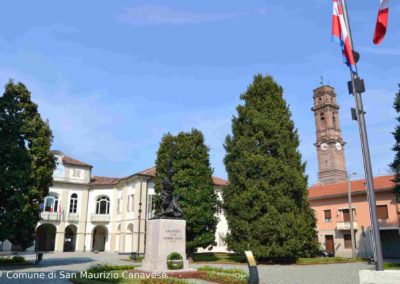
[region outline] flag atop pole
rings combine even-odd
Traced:
[[[345,63],[350,68],[352,72],[356,72],[355,62],[353,53],[351,45],[351,41],[348,28],[345,21],[344,16],[342,4],[339,0],[333,0],[333,5],[332,28],[332,39],[340,44],[342,49],[343,57]]]
[[[388,22],[388,17],[389,9],[388,4],[389,0],[379,0],[379,8],[377,20],[375,30],[373,41],[376,45],[380,44],[383,40],[385,36],[387,28]]]

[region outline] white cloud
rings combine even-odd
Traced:
[[[135,26],[168,24],[173,25],[219,21],[230,19],[245,15],[245,13],[235,12],[219,14],[198,14],[184,11],[174,10],[166,6],[158,5],[145,5],[128,8],[124,8],[126,9],[115,17],[117,21],[124,23],[128,23]]]

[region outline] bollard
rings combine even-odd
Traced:
[[[37,264],[42,261],[43,257],[43,253],[36,253],[36,260],[35,264]]]
[[[249,284],[259,284],[259,278],[258,271],[257,267],[256,262],[253,255],[251,251],[245,251],[245,254],[247,259],[250,277],[249,278]]]

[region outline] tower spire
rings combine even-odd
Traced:
[[[339,120],[339,106],[336,101],[336,94],[333,87],[326,85],[322,85],[314,90],[313,93],[314,105],[312,109],[314,113],[316,129],[316,143],[314,144],[316,147],[318,159],[318,174],[320,183],[325,184],[334,183],[347,180],[347,174],[345,162],[344,149],[345,142],[343,140]]]

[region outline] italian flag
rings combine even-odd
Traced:
[[[380,44],[384,38],[386,33],[388,21],[388,11],[389,13],[388,2],[390,0],[379,0],[379,9],[376,26],[373,41],[376,45]]]

